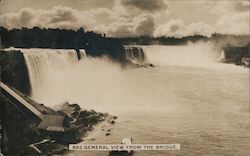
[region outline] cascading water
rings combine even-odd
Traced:
[[[179,66],[194,66],[198,67],[214,63],[216,62],[216,57],[213,47],[208,44],[205,43],[201,44],[194,44],[179,46],[144,46],[142,47],[144,52],[147,57],[149,62],[155,65],[160,66],[168,66],[172,65]]]
[[[80,49],[80,52],[81,58],[87,57],[87,55],[85,49]]]
[[[147,58],[147,62],[160,67],[167,66],[192,67],[197,68],[210,69],[214,70],[231,71],[239,72],[240,71],[247,71],[247,70],[235,65],[223,63],[225,60],[226,56],[224,51],[219,52],[213,45],[209,43],[202,42],[200,43],[195,43],[186,45],[176,46],[163,46],[159,45],[149,46],[141,46]]]
[[[163,46],[159,45],[147,46],[128,46],[130,45],[125,46],[125,59],[135,64],[145,65],[168,66],[170,65],[179,66],[208,67],[217,64],[218,60],[219,54],[211,44],[207,43],[200,43],[198,44],[191,44],[179,46]],[[222,53],[219,59],[220,60],[222,56],[224,59],[225,55],[226,54]]]
[[[140,47],[129,46],[125,46],[125,59],[132,62],[133,63],[137,64],[141,64],[145,63],[146,58],[142,48]]]
[[[218,60],[218,62],[225,62],[226,60],[226,56],[224,50],[222,50],[220,56]]]
[[[54,105],[66,100],[72,101],[94,109],[101,107],[100,112],[105,107],[105,111],[113,106],[113,103],[118,103],[128,105],[118,98],[121,97],[126,97],[132,92],[120,92],[127,88],[132,82],[125,86],[127,80],[126,75],[122,72],[117,65],[101,58],[88,58],[83,61],[79,61],[75,50],[43,49],[21,49],[24,55],[28,69],[32,91],[32,97],[39,102],[51,105]],[[186,46],[126,46],[125,57],[132,62],[137,64],[152,63],[158,67],[173,66],[182,66],[187,67],[202,68],[202,67],[225,70],[225,69],[239,71],[244,69],[231,65],[225,65],[216,63],[212,48],[201,45],[188,45]],[[87,56],[83,49],[79,51],[82,57]],[[107,96],[103,93],[103,91],[111,93]],[[132,99],[138,99],[140,96],[133,97]],[[110,87],[110,91],[106,89]],[[137,80],[140,81],[141,77]],[[131,87],[135,90],[138,89]],[[108,104],[111,107],[107,107]],[[104,72],[108,74],[103,74]]]
[[[119,143],[121,138],[132,135],[135,139],[137,143],[181,143],[180,155],[192,155],[191,150],[195,150],[197,155],[201,155],[205,152],[211,155],[229,155],[233,153],[235,155],[247,155],[249,152],[249,111],[249,73],[248,69],[226,64],[217,63],[218,56],[214,55],[214,50],[208,46],[204,45],[187,45],[185,46],[145,46],[139,47],[149,62],[158,66],[155,68],[129,68],[123,69],[118,65],[111,61],[101,58],[87,58],[82,61],[77,61],[77,57],[74,50],[66,50],[62,51],[58,50],[37,49],[23,50],[32,83],[33,97],[40,102],[52,107],[61,102],[67,100],[71,103],[77,103],[83,108],[92,109],[103,112],[107,112],[118,116],[115,126],[112,127],[111,135],[107,137],[104,133],[97,133],[90,143]],[[143,56],[137,55],[134,49],[126,47],[126,59],[137,62],[143,58]],[[162,155],[170,155],[167,151],[139,151],[135,154],[139,156]],[[86,155],[93,156],[101,155],[92,151]],[[82,151],[74,151],[73,155],[82,155]],[[84,139],[85,143],[89,140]],[[217,143],[213,140],[219,140]],[[231,148],[237,146],[237,148]]]
[[[46,85],[48,79],[52,77],[51,75],[55,74],[55,73],[63,70],[78,62],[78,59],[77,54],[75,50],[50,49],[20,49],[22,53],[23,52],[26,63],[28,69],[30,81],[32,92],[32,96],[36,97],[34,96],[36,95],[36,91],[38,91],[41,86]],[[81,49],[80,52],[81,57],[86,57],[85,49]]]

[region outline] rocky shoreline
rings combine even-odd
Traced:
[[[108,115],[107,113],[100,113],[93,110],[89,110],[83,109],[77,104],[70,104],[66,102],[61,105],[59,110],[54,110],[50,108],[38,103],[34,101],[30,98],[15,90],[17,93],[41,113],[41,116],[38,118],[34,115],[21,106],[19,102],[16,101],[6,93],[2,89],[0,93],[1,107],[1,119],[3,128],[5,132],[2,139],[4,145],[2,151],[3,155],[48,155],[59,154],[68,151],[68,145],[72,143],[77,143],[81,142],[83,137],[84,137],[93,130],[94,126],[100,123],[105,122],[109,122],[114,124],[117,117]]]
[[[84,141],[83,139],[89,135],[93,130],[95,126],[101,124],[105,122],[110,123],[108,122],[113,121],[115,124],[114,120],[118,117],[114,116],[110,116],[109,114],[105,114],[96,112],[93,110],[79,110],[79,113],[77,117],[72,117],[77,113],[75,112],[72,113],[70,118],[74,120],[70,121],[73,122],[77,125],[77,127],[74,132],[74,134],[75,138],[73,139],[69,137],[68,139],[71,141],[62,142],[61,139],[63,138],[58,138],[56,139],[52,136],[48,135],[42,142],[34,143],[28,146],[29,147],[25,149],[25,155],[44,155],[63,154],[69,151],[68,144],[69,144],[75,143],[73,144],[79,143]],[[65,104],[61,111],[58,112],[62,113],[61,112],[66,115],[65,110],[65,105],[67,108],[67,112],[71,112],[71,111],[73,107],[78,109],[79,107],[78,105],[74,104],[67,104],[67,106]],[[37,147],[39,150],[38,152],[36,149]]]

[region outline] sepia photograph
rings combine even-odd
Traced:
[[[0,0],[0,156],[183,156],[250,156],[250,0],[245,0]]]

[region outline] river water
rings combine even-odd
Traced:
[[[132,136],[135,144],[149,144],[156,143],[167,144],[176,143],[181,145],[181,150],[177,151],[135,151],[135,156],[196,155],[212,156],[216,155],[232,155],[247,156],[250,152],[250,126],[249,103],[249,70],[245,68],[232,65],[221,64],[213,62],[203,53],[202,55],[191,55],[191,53],[183,53],[183,51],[193,51],[198,52],[197,47],[193,48],[177,47],[152,47],[144,47],[149,62],[158,65],[154,68],[135,68],[121,69],[116,65],[109,63],[104,59],[86,59],[69,69],[53,74],[45,87],[42,87],[33,94],[35,99],[41,102],[47,103],[51,106],[63,99],[80,104],[82,108],[93,109],[98,111],[107,112],[118,117],[115,124],[111,126],[107,125],[97,129],[84,140],[83,143],[106,143],[119,144],[124,137]],[[82,155],[93,156],[107,156],[108,152],[93,152],[73,151],[65,154],[71,156],[78,156]],[[110,128],[111,135],[107,136],[105,135]],[[171,51],[175,51],[175,54],[170,54]]]
[[[148,143],[177,143],[181,144],[181,151],[136,151],[134,156],[148,156],[152,155],[156,156],[173,155],[238,155],[245,156],[250,153],[250,141],[249,100],[249,77],[248,72],[224,72],[220,70],[204,69],[189,67],[162,67],[146,69],[134,69],[126,73],[133,77],[141,77],[140,81],[136,82],[136,89],[132,92],[137,95],[137,98],[130,99],[129,95],[123,99],[130,102],[135,106],[130,105],[130,109],[121,110],[116,124],[111,127],[111,136],[105,136],[105,132],[98,132],[87,139],[85,143],[120,143],[123,137],[129,136],[133,136],[134,142],[139,144]],[[107,155],[105,152],[88,152],[88,156]],[[80,155],[84,153],[80,151],[71,153],[68,155]],[[137,108],[139,104],[141,109]]]

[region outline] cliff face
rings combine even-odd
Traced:
[[[23,54],[19,51],[13,51],[15,50],[8,51],[0,50],[0,56],[1,76],[1,81],[2,81],[14,87],[21,92],[26,94],[30,94],[30,84],[28,71],[25,62]]]
[[[227,46],[223,48],[223,49],[225,53],[225,57],[227,58],[225,58],[227,63],[232,63],[238,65],[245,65],[244,63],[244,60],[248,60],[248,64],[249,64],[250,52],[250,44],[249,44],[246,46],[239,47],[233,46]],[[248,65],[246,65],[246,66],[250,66]]]

